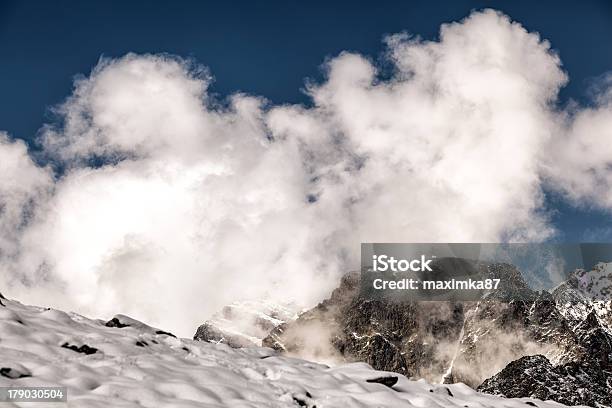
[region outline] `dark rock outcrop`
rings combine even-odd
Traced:
[[[582,362],[572,362],[557,366],[553,366],[547,358],[541,355],[523,357],[511,363],[499,373],[481,384],[477,389],[479,391],[511,398],[529,397],[544,400],[551,400],[568,405],[586,405],[595,407],[612,406],[612,372],[609,367],[605,367],[595,360],[589,360]]]
[[[496,375],[486,380],[478,387],[479,391],[510,397],[531,397],[546,400],[551,400],[570,405],[587,405],[596,407],[607,406],[612,406],[612,337],[604,327],[594,311],[591,311],[584,320],[575,327],[573,332],[576,340],[573,352],[568,354],[575,358],[568,362],[554,365],[543,355],[527,356],[512,362]]]
[[[97,348],[88,346],[89,345],[84,344],[80,346],[72,345],[69,344],[69,343],[65,343],[61,345],[62,348],[66,348],[76,352],[88,355],[95,354],[98,350]]]
[[[374,383],[378,383],[386,386],[391,388],[392,387],[398,382],[398,377],[390,376],[386,376],[384,377],[379,377],[365,380],[367,381],[365,382]]]
[[[30,377],[33,375],[28,369],[24,367],[19,364],[13,364],[12,366],[6,367],[0,367],[0,375],[7,378],[12,379],[16,379]]]
[[[105,323],[106,328],[107,327],[118,328],[123,328],[128,327],[131,325],[122,323],[117,317],[113,317],[113,318]]]

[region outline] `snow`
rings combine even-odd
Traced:
[[[577,288],[566,282],[559,285],[552,291],[558,304],[558,309],[562,315],[574,324],[578,324],[583,321],[591,310],[595,311],[603,326],[608,332],[612,333],[612,263],[598,263],[590,270],[577,269],[573,273],[578,282]]]
[[[242,301],[236,301],[225,307],[219,312],[214,314],[206,323],[215,328],[221,334],[238,340],[240,344],[261,346],[263,338],[265,338],[272,329],[283,323],[295,320],[303,308],[293,303],[276,303],[266,300],[246,300]]]
[[[279,355],[271,349],[257,347],[234,349],[227,346],[178,338],[126,316],[118,315],[117,320],[128,327],[106,327],[104,321],[51,309],[23,305],[17,301],[2,299],[4,306],[0,306],[0,366],[10,368],[11,378],[0,375],[0,386],[67,386],[69,403],[46,403],[44,407],[153,407],[157,408],[218,407],[295,407],[304,406],[357,408],[362,407],[493,407],[526,408],[525,401],[534,401],[540,408],[561,407],[558,403],[525,399],[508,399],[479,393],[462,384],[432,385],[423,380],[411,381],[394,373],[374,371],[367,364],[355,363],[333,367]],[[393,389],[381,384],[365,381],[386,376],[400,377]],[[98,350],[88,355],[63,347],[66,343],[79,347],[86,345]],[[39,403],[2,404],[8,407],[43,406]]]

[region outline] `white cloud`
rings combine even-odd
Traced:
[[[206,94],[210,79],[206,71],[176,57],[131,54],[119,59],[101,61],[89,77],[78,80],[72,96],[58,109],[64,126],[44,128],[41,137],[46,155],[67,169],[56,181],[29,159],[23,143],[4,140],[0,152],[28,169],[11,167],[28,180],[5,187],[10,179],[3,171],[0,181],[14,208],[2,214],[2,229],[11,230],[15,263],[3,262],[2,274],[13,295],[39,303],[46,292],[47,302],[97,316],[109,316],[120,311],[190,336],[202,319],[234,299],[267,296],[295,299],[308,305],[326,295],[337,275],[356,266],[359,241],[493,242],[503,240],[543,240],[555,233],[543,207],[542,187],[548,183],[576,199],[610,194],[596,194],[596,176],[608,180],[608,152],[600,141],[611,110],[604,97],[593,109],[576,109],[571,115],[554,109],[557,93],[566,81],[558,56],[550,50],[549,44],[497,12],[485,11],[441,28],[440,41],[428,42],[397,35],[387,39],[389,57],[396,69],[391,79],[379,79],[376,66],[362,55],[344,53],[326,63],[327,80],[309,89],[314,107],[290,106],[267,107],[262,99],[239,94],[232,97],[228,106],[220,106]],[[42,269],[48,273],[48,283],[37,282],[35,288],[15,282],[14,275],[35,281]],[[34,217],[26,217],[18,210],[25,201],[41,202]],[[593,155],[591,166],[584,165],[584,153]],[[599,205],[612,207],[612,199],[600,199]],[[54,190],[47,198],[39,192]]]
[[[562,116],[557,130],[558,135],[549,146],[546,152],[544,173],[550,181],[552,186],[560,191],[574,203],[589,208],[602,208],[608,210],[612,209],[612,89],[609,77],[601,82],[603,87],[595,97],[593,106],[586,108],[573,108]]]
[[[88,79],[78,81],[74,94],[61,108],[66,123],[62,129],[47,128],[43,134],[46,152],[69,168],[57,181],[54,193],[40,219],[26,230],[23,238],[29,250],[20,269],[34,273],[37,264],[48,264],[63,285],[66,296],[52,301],[95,315],[111,315],[117,312],[131,313],[188,336],[202,319],[237,297],[286,296],[308,303],[319,297],[334,275],[321,249],[334,226],[333,220],[324,220],[308,202],[299,149],[293,140],[271,142],[266,131],[260,99],[239,95],[234,96],[228,108],[208,106],[204,92],[208,81],[182,61],[165,57],[129,55],[119,60],[102,62]],[[312,271],[320,271],[323,276],[317,281]],[[29,288],[24,288],[21,297],[28,296]],[[106,163],[92,168],[91,162]]]
[[[271,129],[328,145],[337,139],[342,145],[345,165],[339,167],[335,161],[331,180],[342,178],[341,189],[321,181],[322,189],[331,195],[330,200],[354,200],[351,210],[355,218],[359,239],[373,241],[460,241],[537,240],[545,238],[551,233],[545,215],[539,212],[542,202],[541,180],[539,174],[540,154],[550,138],[554,114],[550,109],[558,90],[566,81],[558,57],[550,51],[548,44],[499,13],[489,11],[474,14],[463,22],[442,26],[440,42],[424,42],[397,36],[389,38],[389,52],[398,69],[392,79],[381,82],[377,80],[375,67],[361,55],[344,53],[328,63],[328,81],[310,90],[317,107],[296,112],[294,108],[279,108],[271,113]],[[361,158],[362,166],[358,170],[349,164],[354,157]],[[318,167],[319,171],[329,171],[329,167]]]
[[[0,260],[3,265],[12,265],[19,256],[21,251],[21,236],[24,230],[32,219],[39,203],[44,202],[52,187],[51,175],[49,169],[37,167],[28,154],[27,147],[23,141],[11,141],[6,133],[0,132]],[[3,275],[5,284],[10,283],[5,281],[24,278],[23,276],[11,275]]]

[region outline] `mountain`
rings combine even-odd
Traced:
[[[554,367],[565,367],[569,364],[592,367],[594,361],[601,366],[605,385],[611,343],[608,293],[609,264],[599,264],[591,271],[575,271],[566,282],[551,292],[531,290],[516,267],[510,264],[481,262],[478,266],[484,275],[492,278],[501,277],[505,283],[504,289],[484,296],[479,301],[463,302],[401,302],[361,297],[359,290],[359,275],[355,273],[345,276],[332,296],[294,321],[277,326],[263,341],[264,345],[292,355],[306,355],[318,358],[329,356],[336,361],[363,361],[378,369],[396,372],[413,379],[424,378],[432,382],[454,383],[461,382],[475,388],[504,369],[509,364],[526,356],[541,355]],[[326,344],[317,336],[318,349],[312,350],[311,335],[313,333],[329,333]],[[588,282],[583,286],[597,291],[599,298],[591,292],[584,292],[581,282]],[[593,380],[596,384],[601,377],[597,373]],[[483,391],[490,392],[495,388],[485,387]],[[527,390],[520,396],[531,396]],[[599,398],[600,404],[607,400]]]
[[[595,361],[587,363],[572,362],[560,365],[553,366],[545,356],[539,355],[523,357],[509,364],[502,371],[486,381],[478,387],[478,391],[509,397],[522,397],[527,396],[544,400],[552,400],[569,405],[586,405],[595,407],[612,406],[612,372],[609,367],[605,368]]]
[[[262,342],[266,346],[297,355],[304,355],[304,347],[311,347],[310,333],[320,331],[329,333],[329,347],[336,358],[343,361],[365,361],[377,369],[393,371],[415,379],[424,378],[430,381],[462,382],[475,387],[485,379],[502,369],[506,364],[528,352],[544,352],[544,346],[537,342],[545,340],[554,344],[564,339],[570,329],[556,326],[554,314],[547,319],[538,319],[532,323],[528,319],[529,307],[537,300],[543,307],[546,303],[539,294],[529,288],[516,268],[507,264],[481,264],[479,266],[485,275],[492,278],[503,277],[506,284],[504,291],[479,302],[429,302],[392,301],[362,297],[360,293],[359,273],[347,274],[329,298],[294,321],[279,326]],[[515,297],[518,292],[522,301],[506,301],[505,297]],[[317,358],[322,355],[307,349],[305,354]],[[534,308],[535,314],[544,313],[543,308]],[[559,355],[564,353],[559,346],[554,348]],[[546,330],[534,330],[547,325]],[[571,338],[567,342],[574,343]]]
[[[332,367],[282,355],[268,348],[254,347],[235,349],[225,345],[179,338],[170,333],[122,315],[117,315],[108,321],[92,319],[54,309],[26,305],[0,296],[0,387],[64,386],[67,390],[68,407],[75,408],[115,407],[120,408],[258,407],[278,408],[283,407],[336,408],[340,406],[367,408],[372,407],[406,408],[419,407],[495,407],[522,408],[527,405],[545,408],[559,408],[558,404],[529,398],[511,399],[480,393],[462,384],[434,385],[423,381],[411,381],[397,373],[376,371],[364,363],[344,364]]]
[[[598,263],[591,270],[587,271],[579,269],[571,273],[567,281],[555,288],[552,293],[554,297],[560,312],[573,326],[584,320],[591,310],[595,312],[605,328],[612,334],[612,263]]]
[[[306,355],[319,360],[363,361],[380,370],[393,371],[412,378],[425,378],[431,381],[438,381],[450,363],[452,356],[450,349],[459,339],[464,319],[464,305],[460,303],[453,304],[446,302],[386,302],[382,300],[368,299],[359,296],[359,273],[344,275],[338,288],[332,292],[331,297],[309,311],[302,314],[294,321],[280,325],[263,340],[263,345],[289,354]],[[449,348],[447,353],[439,352],[444,347]],[[312,341],[313,333],[319,341]],[[328,335],[326,339],[322,339],[322,334]]]
[[[561,402],[570,405],[587,405],[596,407],[607,406],[612,406],[612,337],[602,325],[595,312],[591,311],[574,329],[581,352],[578,357],[569,362],[553,365],[545,356],[539,355],[523,357],[510,363],[499,373],[483,382],[477,389],[480,391],[508,397],[530,397]]]

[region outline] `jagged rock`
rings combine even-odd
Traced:
[[[463,322],[463,304],[444,302],[387,302],[382,300],[366,299],[359,296],[359,273],[350,273],[343,277],[338,288],[333,291],[331,296],[293,322],[281,325],[272,331],[263,341],[263,345],[283,352],[300,353],[312,346],[312,342],[308,339],[309,333],[328,333],[328,347],[317,342],[319,347],[302,354],[325,358],[330,355],[348,361],[363,361],[380,370],[397,372],[410,377],[423,377],[437,381],[450,362],[450,356],[436,354],[436,346],[442,342],[457,342]]]
[[[379,333],[375,333],[370,336],[364,336],[356,342],[347,342],[343,347],[344,354],[354,356],[357,360],[366,362],[373,367],[385,367],[385,370],[396,372],[403,374],[407,373],[408,367],[405,359],[400,348],[389,340],[383,335]]]
[[[590,312],[594,311],[601,322],[605,330],[612,334],[612,263],[598,263],[591,270],[587,271],[579,269],[571,273],[567,281],[558,286],[552,293],[554,297],[560,312],[569,321],[571,325],[575,325],[583,321]]]
[[[612,373],[609,368],[603,367],[598,361],[572,362],[557,366],[553,366],[545,356],[541,355],[523,357],[511,363],[495,376],[484,381],[477,390],[483,392],[512,398],[529,397],[544,400],[550,400],[569,405],[608,406],[612,405]]]
[[[569,362],[577,359],[584,354],[584,349],[580,346],[575,334],[566,320],[556,309],[555,301],[548,292],[527,291],[523,289],[524,297],[506,302],[501,302],[495,299],[486,299],[478,303],[466,316],[464,331],[456,358],[453,363],[452,376],[454,382],[463,382],[473,387],[477,386],[485,379],[498,372],[510,362],[525,355],[544,354],[557,362]]]
[[[595,312],[592,311],[583,322],[576,327],[575,330],[577,332],[580,345],[585,348],[585,354],[588,358],[600,361],[604,366],[608,366],[612,360],[612,337],[602,326]]]
[[[524,357],[509,364],[502,371],[491,378],[486,380],[478,387],[479,391],[513,397],[532,397],[546,400],[548,399],[571,405],[609,406],[612,402],[612,337],[603,326],[596,313],[592,310],[584,320],[573,328],[576,341],[575,347],[576,351],[570,355],[576,358],[570,362],[554,365],[545,357],[541,355]]]

